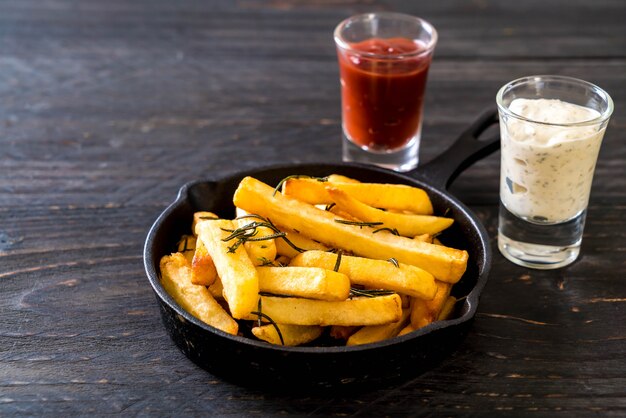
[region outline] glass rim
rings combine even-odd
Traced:
[[[345,19],[338,24],[335,29],[333,35],[337,47],[347,51],[358,53],[360,56],[374,59],[394,61],[429,54],[434,50],[438,40],[438,33],[431,23],[419,17],[407,14],[394,12],[373,12],[371,13],[365,13],[354,15]],[[364,19],[372,19],[376,17],[391,18],[404,21],[417,22],[431,35],[430,41],[426,44],[424,49],[420,49],[416,51],[395,55],[388,55],[362,51],[352,48],[349,42],[344,39],[341,33],[344,28],[351,22]]]
[[[496,103],[499,111],[507,115],[522,121],[548,126],[574,127],[579,126],[588,126],[600,124],[608,120],[613,112],[614,108],[614,104],[612,98],[605,90],[594,84],[581,79],[567,76],[555,75],[534,75],[519,78],[507,83],[500,88],[496,96]],[[504,105],[503,101],[503,97],[506,91],[511,88],[531,81],[535,82],[540,80],[559,81],[575,85],[581,86],[594,91],[605,99],[607,106],[604,112],[601,112],[598,117],[578,122],[560,123],[555,123],[539,121],[525,117],[514,112]]]

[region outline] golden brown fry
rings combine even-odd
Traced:
[[[430,215],[434,212],[430,199],[424,190],[411,186],[395,184],[340,182],[320,181],[316,179],[302,178],[292,178],[283,183],[282,193],[310,204],[331,204],[333,200],[325,189],[327,185],[341,190],[363,203],[376,208],[403,210],[407,210],[417,214]]]
[[[350,346],[353,345],[359,345],[376,342],[395,337],[405,327],[409,320],[410,314],[410,309],[404,309],[400,320],[392,323],[382,325],[370,326],[364,326],[348,338],[346,345]]]
[[[298,248],[305,250],[318,250],[325,251],[330,248],[321,243],[306,237],[294,231],[291,231],[285,228],[281,228],[282,231],[286,233],[286,238]],[[299,251],[288,244],[286,240],[282,238],[275,239],[277,254],[290,258],[294,257],[300,253]]]
[[[191,279],[191,271],[185,258],[181,253],[176,253],[169,256],[165,256],[160,260],[161,282],[164,288],[175,300],[181,307],[200,320],[225,332],[236,335],[238,331],[238,324],[214,299],[206,287],[192,284]]]
[[[402,336],[416,330],[409,322],[402,330],[401,329],[397,336]]]
[[[417,215],[388,212],[369,206],[350,196],[348,193],[333,186],[327,186],[327,190],[331,198],[336,204],[339,209],[362,221],[369,222],[382,222],[381,228],[385,227],[390,229],[397,230],[400,235],[410,237],[422,234],[435,234],[440,232],[452,225],[454,219],[428,215]]]
[[[221,300],[223,300],[223,287],[221,281],[219,277],[217,277],[214,283],[208,287],[208,289],[214,298]]]
[[[445,320],[449,318],[452,314],[457,300],[454,296],[449,296],[445,302],[437,318],[438,321]]]
[[[433,299],[437,291],[434,277],[429,273],[417,267],[401,263],[396,266],[393,262],[352,256],[342,255],[339,264],[338,271],[347,275],[352,283],[375,289],[388,289],[396,292],[426,299]],[[320,251],[309,251],[299,254],[291,260],[290,266],[299,266],[318,267],[329,270],[334,270],[338,258],[337,254]]]
[[[183,254],[187,260],[190,265],[191,265],[196,245],[196,237],[193,235],[183,235],[177,244],[177,251]]]
[[[204,211],[200,211],[194,213],[192,225],[192,232],[196,235],[197,235],[196,228],[197,224],[202,221],[207,220],[216,220],[220,218],[217,215],[212,212]]]
[[[328,182],[333,183],[360,183],[360,181],[349,177],[337,174],[332,174],[328,176],[327,175]]]
[[[259,278],[259,287],[261,291],[279,295],[292,296],[314,299],[334,301],[339,301],[347,299],[350,293],[350,281],[345,274],[339,273],[333,271],[315,267],[257,267],[257,271]]]
[[[217,278],[217,272],[214,263],[205,246],[202,240],[198,240],[192,260],[191,264],[192,276],[192,283],[198,285],[209,286],[214,283]]]
[[[233,222],[228,220],[216,220],[209,222],[200,222],[197,226],[198,237],[204,244],[214,263],[224,289],[223,293],[233,317],[239,319],[247,316],[257,308],[259,287],[258,276],[255,268],[241,244],[235,250],[236,239],[224,241],[235,228]]]
[[[283,341],[285,346],[295,346],[308,343],[318,338],[322,333],[324,327],[316,326],[308,326],[284,324],[276,324],[282,337],[282,342],[275,325],[265,325],[253,327],[252,332],[256,337],[269,343],[277,345],[283,345]]]
[[[322,326],[333,325],[351,326],[356,325],[377,325],[394,322],[400,319],[402,314],[401,301],[397,294],[376,297],[367,297],[350,299],[343,301],[325,301],[300,298],[261,296],[261,311],[277,323],[301,325],[318,325]],[[251,314],[246,319],[256,319],[255,315]]]
[[[460,279],[466,269],[468,257],[467,251],[420,242],[390,234],[375,234],[372,229],[335,222],[336,216],[295,199],[285,196],[280,193],[274,194],[273,188],[251,177],[246,177],[241,182],[234,196],[235,205],[251,212],[257,213],[272,220],[279,225],[286,225],[309,237],[324,243],[332,248],[340,248],[362,256],[383,260],[393,258],[400,262],[417,266],[431,273],[439,280],[454,283]]]
[[[414,298],[411,308],[411,324],[416,330],[436,321],[450,293],[452,285],[441,281],[435,281],[438,288],[438,291],[433,300],[425,300],[417,298]]]
[[[417,241],[425,242],[429,243],[433,243],[433,235],[429,234],[421,234],[416,236],[412,238]]]

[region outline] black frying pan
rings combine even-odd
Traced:
[[[213,374],[240,384],[269,388],[276,387],[301,389],[376,386],[417,375],[431,367],[456,348],[466,334],[476,311],[480,294],[486,282],[491,262],[491,252],[487,232],[473,213],[445,190],[462,170],[499,148],[499,135],[479,142],[478,137],[490,126],[497,123],[497,113],[490,112],[483,115],[461,135],[459,139],[439,157],[411,172],[403,174],[380,168],[356,164],[294,164],[254,169],[228,176],[188,183],[181,188],[177,198],[157,219],[148,234],[144,250],[144,264],[150,283],[156,294],[164,324],[172,339],[187,357]],[[430,195],[436,213],[448,212],[456,221],[440,238],[446,245],[467,250],[470,256],[466,273],[453,288],[453,295],[467,298],[458,303],[452,319],[437,322],[407,335],[376,343],[359,346],[285,347],[272,345],[248,337],[230,335],[203,323],[184,310],[168,295],[159,282],[158,264],[161,257],[174,251],[179,236],[190,233],[193,212],[203,210],[212,211],[223,217],[234,217],[232,195],[243,176],[253,176],[271,185],[290,175],[297,174],[321,177],[332,173],[338,173],[366,182],[407,184],[423,188]]]

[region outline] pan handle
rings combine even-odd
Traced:
[[[489,110],[481,115],[473,124],[462,133],[459,137],[446,151],[427,163],[418,167],[415,171],[406,174],[412,175],[414,173],[425,179],[431,184],[441,189],[447,189],[452,182],[458,177],[458,175],[475,162],[489,155],[500,148],[500,134],[495,134],[485,139],[478,139],[480,135],[484,132],[491,126],[498,123],[498,114],[496,110]]]

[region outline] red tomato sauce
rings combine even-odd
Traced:
[[[365,146],[377,150],[392,150],[406,145],[417,133],[421,123],[421,113],[428,69],[433,54],[426,51],[423,45],[407,38],[371,39],[351,44],[352,51],[338,51],[342,91],[342,117],[344,129],[352,141],[361,146]],[[399,55],[412,54],[400,60]],[[371,53],[377,56],[368,56],[359,53]],[[422,50],[427,53],[418,54]]]

